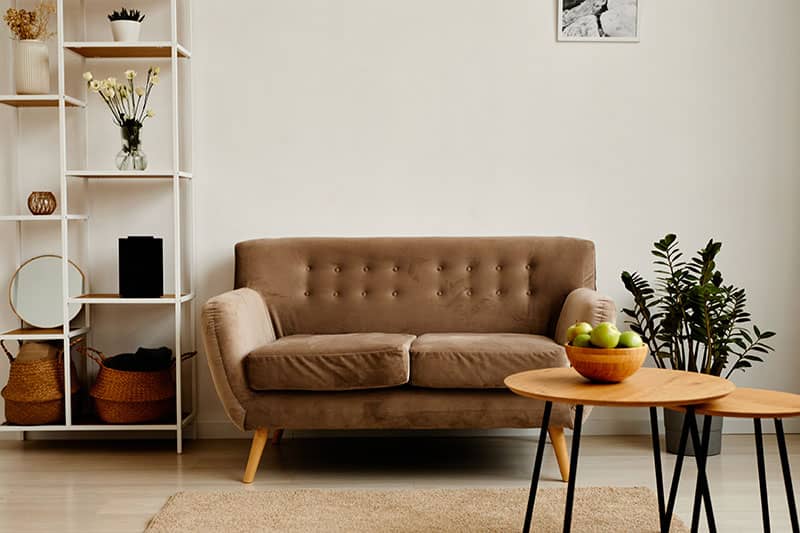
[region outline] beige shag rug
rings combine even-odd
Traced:
[[[447,489],[425,490],[344,490],[310,489],[288,490],[275,489],[259,491],[247,490],[231,492],[180,492],[171,497],[146,528],[147,533],[212,531],[217,532],[394,532],[519,532],[522,528],[527,500],[527,489]],[[632,488],[576,488],[572,531],[593,533],[608,532],[658,532],[657,499],[650,489],[638,487]],[[538,533],[562,531],[565,489],[540,489],[537,496],[532,530]],[[685,525],[675,518],[671,532],[687,532]]]

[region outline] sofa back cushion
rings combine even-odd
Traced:
[[[235,286],[252,288],[260,293],[266,302],[278,335],[372,332],[393,333],[486,332],[525,333],[552,336],[564,300],[572,290],[582,287],[595,288],[595,256],[593,243],[586,240],[558,237],[461,237],[457,238],[297,238],[252,240],[236,244]]]

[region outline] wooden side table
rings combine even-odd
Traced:
[[[546,402],[536,454],[523,532],[528,533],[530,530],[552,403],[556,402],[572,404],[576,407],[563,531],[570,532],[584,406],[649,407],[653,445],[660,523],[662,532],[668,532],[677,495],[680,471],[678,463],[682,463],[688,435],[691,433],[695,450],[703,450],[692,406],[728,395],[736,388],[731,382],[722,378],[690,372],[643,368],[622,383],[614,384],[599,384],[588,381],[571,368],[551,368],[517,373],[506,378],[505,383],[514,393]],[[668,501],[665,500],[660,449],[657,408],[685,406],[688,415],[685,419],[678,458]],[[698,493],[702,496],[710,526],[714,532],[713,513],[705,470],[706,456],[698,451],[696,458],[698,469]]]
[[[699,416],[704,414],[702,444],[707,450],[711,417],[716,416],[738,418],[752,418],[754,424],[758,474],[761,498],[762,519],[764,531],[770,532],[770,522],[761,419],[773,418],[774,422],[793,533],[800,533],[796,503],[793,488],[782,419],[792,417],[800,416],[800,395],[776,391],[742,388],[736,390],[728,396],[697,406],[695,411]],[[700,495],[696,492],[692,520],[692,531],[696,530],[699,521]]]

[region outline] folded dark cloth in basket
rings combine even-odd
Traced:
[[[124,353],[108,358],[103,362],[105,366],[116,370],[144,372],[164,370],[171,367],[173,360],[171,348],[163,347],[151,349],[139,347],[135,353]]]

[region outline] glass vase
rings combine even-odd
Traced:
[[[142,145],[140,136],[141,124],[135,123],[133,124],[127,124],[121,127],[122,148],[116,157],[115,162],[118,170],[137,170],[142,171],[147,168],[147,158],[142,149]]]

